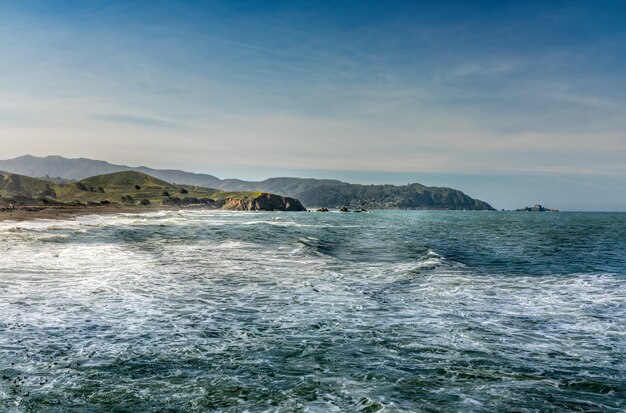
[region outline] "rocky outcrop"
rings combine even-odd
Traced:
[[[242,198],[244,199],[230,198],[226,199],[220,209],[230,210],[247,211],[306,211],[306,208],[301,204],[299,200],[289,197],[285,197],[267,193],[262,193],[258,196],[253,198]]]
[[[527,207],[515,210],[517,211],[538,212],[559,212],[559,210],[555,208],[546,208],[539,204],[537,204],[531,207]]]

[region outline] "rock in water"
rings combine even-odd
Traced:
[[[254,211],[306,211],[306,208],[301,204],[299,200],[289,197],[285,197],[267,193],[262,193],[258,196],[251,199],[243,198],[245,199],[227,199],[221,209],[231,210]]]
[[[527,207],[515,210],[518,211],[539,212],[559,212],[559,209],[555,208],[546,208],[539,204],[537,204],[531,207]]]

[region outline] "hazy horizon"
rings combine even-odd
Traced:
[[[511,209],[537,203],[569,210],[626,210],[626,53],[626,5],[622,2],[490,2],[475,4],[453,0],[434,4],[359,2],[201,2],[193,3],[0,1],[0,158],[6,159],[28,154],[102,159],[112,163],[176,169],[256,181],[275,176],[333,178],[356,183],[422,184],[454,187],[501,208]]]

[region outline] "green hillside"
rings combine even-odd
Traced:
[[[98,206],[103,205],[151,206],[202,205],[230,209],[261,210],[304,210],[298,200],[265,193],[248,191],[242,192],[230,192],[188,185],[175,185],[138,171],[124,171],[91,177],[72,183],[59,183],[8,173],[0,173],[0,204],[35,205],[58,204]]]
[[[156,178],[147,174],[135,171],[122,171],[124,172],[111,173],[94,176],[80,180],[84,185],[102,187],[113,187],[126,188],[137,185],[149,187],[159,187],[163,188],[168,187],[173,187],[174,185],[162,180]]]
[[[53,189],[56,185],[50,182],[26,176],[6,173],[0,173],[0,197],[25,197],[29,198],[54,197]]]

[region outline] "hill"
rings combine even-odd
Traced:
[[[189,185],[175,185],[143,173],[135,171],[125,171],[95,176],[71,183],[60,183],[9,173],[0,173],[0,205],[82,205],[97,206],[114,204],[130,206],[199,205],[216,208],[236,210],[272,210],[301,211],[305,209],[297,199],[267,193],[247,191],[243,192],[230,192]]]
[[[190,173],[178,170],[154,169],[145,166],[133,167],[109,163],[105,161],[82,158],[71,159],[58,156],[37,157],[28,155],[6,160],[0,160],[0,170],[33,177],[50,179],[59,178],[73,180],[79,180],[93,176],[131,170],[141,172],[166,181],[219,189],[222,181],[213,175]]]
[[[257,182],[234,179],[220,179],[212,175],[192,173],[178,170],[162,170],[145,167],[131,167],[83,158],[69,159],[58,156],[38,157],[28,155],[8,160],[0,161],[0,169],[29,176],[68,179],[82,179],[94,175],[131,170],[141,172],[168,182],[219,189],[223,191],[256,191],[294,197],[310,207],[337,207],[344,206],[369,208],[438,209],[494,210],[488,203],[473,198],[456,189],[441,187],[429,187],[416,183],[402,186],[388,185],[368,185],[352,184],[336,180],[283,177],[272,178]]]

